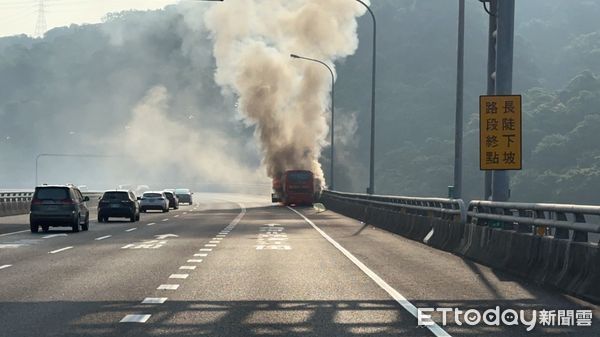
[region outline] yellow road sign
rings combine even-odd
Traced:
[[[522,166],[522,100],[521,95],[493,96],[485,96],[480,96],[480,170],[520,170]]]

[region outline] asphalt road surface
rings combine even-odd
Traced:
[[[115,221],[99,224],[92,220],[89,232],[73,233],[54,228],[50,233],[29,234],[27,216],[0,217],[0,336],[352,336],[600,336],[599,307],[548,289],[544,289],[453,255],[369,226],[329,211],[319,212],[312,208],[289,208],[272,204],[264,197],[240,195],[207,195],[195,195],[196,206],[183,206],[176,212],[142,214],[141,222]],[[445,325],[440,313],[432,315],[436,325],[419,326],[416,308],[447,308],[487,310],[497,307],[502,309],[524,310],[527,316],[542,310],[592,313],[591,326],[575,326],[586,320],[561,320],[564,325],[544,326],[539,323],[529,333],[524,325],[470,325],[450,314]]]

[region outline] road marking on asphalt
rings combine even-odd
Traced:
[[[221,237],[214,237],[216,238],[212,238],[212,240],[223,240],[223,238]]]
[[[209,241],[210,244],[218,244],[222,241]]]
[[[153,221],[152,223],[148,223],[147,226],[151,226],[155,225],[155,224]]]
[[[145,298],[142,302],[142,304],[162,304],[166,302],[168,298],[166,297],[152,298],[154,297],[147,297],[149,298]]]
[[[198,250],[201,251],[208,251],[208,252],[212,251],[212,248],[202,248]]]
[[[74,248],[73,246],[69,246],[67,247],[56,250],[48,252],[50,253],[48,254],[53,254],[68,250]]]
[[[99,237],[94,240],[98,241],[103,240],[109,238],[113,236],[111,235],[107,235],[105,236]]]
[[[175,218],[179,217],[179,215],[174,215]]]
[[[171,279],[187,279],[189,275],[190,274],[172,274],[168,277]]]
[[[3,269],[4,269],[8,268],[12,266],[11,264],[6,264],[8,265],[4,265],[0,266],[0,270]]]
[[[168,218],[164,219],[161,221],[165,222],[169,220]]]
[[[198,253],[193,255],[195,257],[206,257],[209,255],[207,254],[202,253]]]
[[[418,319],[418,309],[402,295],[359,260],[351,253],[342,246],[317,226],[303,214],[288,206],[287,208],[294,212],[302,218],[309,224],[324,238],[350,260],[380,287],[385,291],[399,304],[411,314]],[[431,320],[432,325],[425,325],[436,337],[448,337],[452,336],[449,334],[433,321]]]
[[[179,269],[182,270],[195,270],[196,268],[196,266],[189,266],[183,265],[185,266],[180,266]]]
[[[1,234],[0,237],[12,235],[20,233],[28,232],[31,230],[21,230],[23,231],[18,231],[9,233]]]
[[[57,237],[67,237],[68,235],[64,233],[60,234],[57,234],[47,235],[41,238],[46,239]]]
[[[144,323],[152,316],[149,314],[129,314],[124,317],[120,322],[121,323]]]
[[[203,246],[208,247],[215,247],[218,245],[214,244],[206,244]]]
[[[179,288],[179,284],[162,284],[156,289],[159,290],[177,290]]]
[[[188,214],[186,213],[188,212],[183,212],[184,215]]]
[[[129,232],[136,230],[138,228],[131,228],[124,231]]]
[[[221,239],[227,236],[224,234],[217,234],[216,236]]]
[[[204,260],[200,259],[188,259],[187,262],[190,263],[200,263]]]

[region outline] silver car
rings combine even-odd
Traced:
[[[164,192],[160,191],[149,191],[144,193],[140,199],[140,211],[145,212],[148,210],[160,210],[164,213],[169,211],[169,201]]]

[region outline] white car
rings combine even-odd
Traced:
[[[140,211],[145,212],[148,210],[160,210],[164,213],[165,212],[169,212],[169,201],[164,192],[160,191],[149,191],[144,193],[140,199]]]

